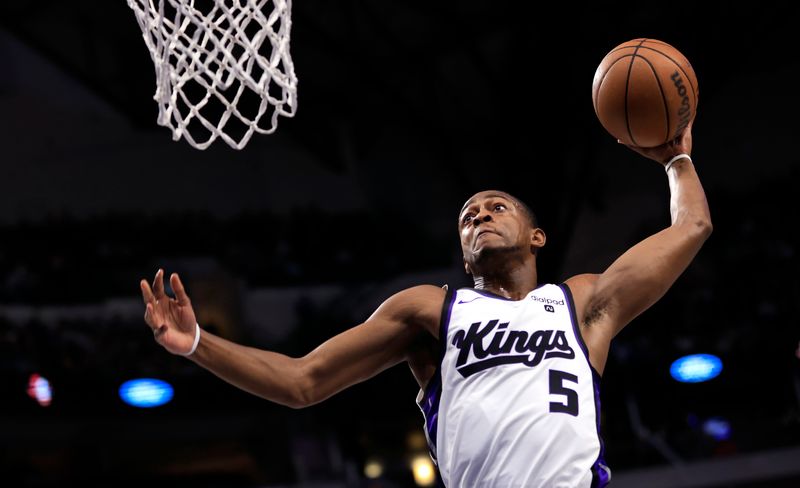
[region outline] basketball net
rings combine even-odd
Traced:
[[[297,80],[290,54],[291,0],[126,0],[134,12],[155,65],[156,87],[154,98],[159,106],[158,124],[171,128],[175,142],[183,136],[194,148],[205,149],[219,137],[234,149],[243,149],[254,132],[268,134],[276,131],[279,115],[293,117],[297,106],[296,91]]]

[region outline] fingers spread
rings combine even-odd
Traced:
[[[190,302],[189,298],[185,291],[185,289],[177,273],[173,273],[170,278],[170,283],[173,290],[178,304],[181,305],[188,305]]]

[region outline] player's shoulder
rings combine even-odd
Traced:
[[[387,299],[375,313],[386,318],[410,325],[422,326],[434,335],[438,333],[439,322],[447,292],[443,287],[432,285],[418,285],[398,292]]]
[[[583,273],[571,277],[564,281],[564,284],[568,286],[573,293],[578,289],[589,287],[590,288],[594,287],[600,275],[592,273]]]
[[[591,273],[585,273],[573,276],[562,283],[569,289],[569,291],[575,303],[576,308],[580,311],[583,305],[591,298],[600,275]]]
[[[401,299],[406,300],[423,299],[444,300],[447,293],[447,285],[439,286],[428,284],[424,284],[411,287],[403,290],[395,294],[394,297],[398,297]]]
[[[393,313],[403,315],[414,315],[436,313],[441,309],[448,291],[441,286],[429,285],[418,285],[400,291],[391,296],[382,304],[381,308]]]

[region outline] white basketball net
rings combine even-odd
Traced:
[[[155,65],[156,77],[156,91],[154,98],[159,104],[158,124],[170,128],[176,141],[183,137],[195,148],[204,149],[219,137],[236,150],[243,148],[254,132],[269,134],[277,129],[278,115],[293,117],[297,106],[296,91],[297,80],[290,54],[291,0],[126,0],[134,12]],[[264,13],[271,3],[271,12]]]

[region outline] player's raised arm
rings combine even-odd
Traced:
[[[712,227],[709,210],[705,195],[690,157],[682,157],[675,160],[667,170],[671,195],[670,205],[671,225],[637,244],[622,255],[601,275],[580,275],[566,282],[576,291],[576,302],[579,306],[579,319],[586,328],[585,334],[592,340],[609,341],[629,322],[661,298],[689,264],[711,233]],[[656,148],[630,148],[649,158],[665,164],[679,154],[691,154],[692,140],[690,124],[678,140]]]
[[[405,359],[412,343],[427,330],[436,330],[445,294],[445,290],[432,286],[418,286],[398,293],[387,300],[363,323],[330,339],[302,358],[297,358],[236,344],[203,331],[195,351],[187,357],[224,380],[244,390],[274,402],[295,408],[311,405],[325,399],[347,387],[371,377]],[[144,280],[140,284],[146,306],[145,320],[154,332],[157,342],[173,353],[186,355],[192,348],[196,335],[196,322],[189,298],[177,274],[172,274],[170,280],[176,298],[171,298],[164,292],[163,271],[159,269],[152,287]]]

